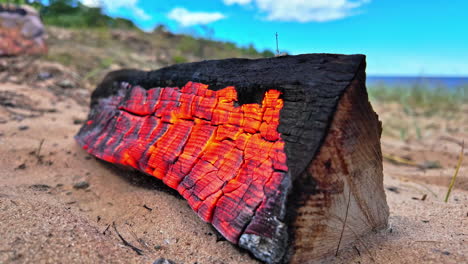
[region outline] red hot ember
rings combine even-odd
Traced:
[[[209,90],[208,86],[200,83],[189,82],[180,89],[176,87],[154,88],[146,90],[138,86],[133,87],[126,83],[121,84],[123,89],[131,91],[126,95],[120,94],[106,99],[107,109],[99,113],[95,122],[108,121],[104,127],[94,126],[92,121],[88,121],[82,130],[89,132],[79,140],[83,143],[83,148],[100,159],[113,163],[129,166],[154,176],[181,194],[204,221],[212,223],[227,240],[237,243],[241,234],[258,209],[266,206],[269,197],[278,190],[287,170],[284,142],[277,130],[279,122],[279,113],[283,105],[279,90],[268,90],[261,104],[251,104],[237,105],[237,93],[234,87],[227,87],[218,91]]]

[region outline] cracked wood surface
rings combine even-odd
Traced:
[[[206,85],[190,82],[180,89],[171,87],[147,89],[123,83],[121,95],[112,96],[101,102],[100,111],[87,122],[80,132],[79,141],[88,152],[108,162],[129,166],[154,176],[180,193],[203,220],[211,223],[231,242],[238,243],[239,237],[245,230],[257,211],[262,209],[272,197],[285,177],[287,169],[283,143],[277,130],[280,110],[283,104],[278,91],[272,90],[267,92],[261,105],[253,103],[235,107],[233,102],[237,100],[236,91],[231,87],[217,91],[208,90]]]

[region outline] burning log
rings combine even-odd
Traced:
[[[308,54],[255,60],[233,59],[175,65],[155,71],[122,70],[110,73],[92,94],[91,109],[88,119],[76,136],[78,143],[91,154],[105,161],[131,167],[158,178],[181,194],[193,209],[203,220],[212,224],[227,240],[248,250],[257,258],[267,263],[307,263],[332,254],[369,232],[387,226],[388,210],[383,187],[382,160],[380,145],[381,125],[368,100],[365,84],[365,57],[361,55]]]
[[[27,6],[5,5],[0,5],[0,56],[7,56],[43,54],[47,52],[47,47],[45,43],[45,30],[37,12],[31,7]]]

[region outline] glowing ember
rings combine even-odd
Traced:
[[[267,91],[261,104],[246,104],[237,106],[237,93],[233,86],[217,91],[209,90],[207,85],[190,82],[180,89],[176,87],[145,89],[124,83],[120,84],[123,92],[100,101],[99,113],[93,113],[93,118],[84,125],[77,138],[88,152],[106,161],[129,166],[153,175],[181,194],[204,221],[211,222],[229,241],[237,243],[240,236],[245,230],[259,209],[266,207],[269,199],[275,195],[287,171],[286,158],[284,151],[284,142],[277,131],[280,110],[283,106],[283,100],[279,98],[281,92],[274,90]]]

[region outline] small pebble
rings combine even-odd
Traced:
[[[74,88],[75,86],[75,84],[71,81],[67,79],[66,79],[64,80],[63,80],[57,83],[58,87],[59,85],[60,87],[65,89],[70,88]]]
[[[81,119],[74,119],[73,122],[73,124],[78,125],[83,124],[84,121]]]
[[[393,186],[385,188],[389,191],[396,193],[400,193],[397,187],[394,187]]]
[[[174,261],[163,258],[160,258],[156,260],[152,263],[155,264],[175,264],[175,262]]]
[[[43,184],[33,184],[35,185],[31,185],[30,188],[37,191],[48,191],[51,187],[49,185]]]
[[[89,187],[90,186],[88,182],[84,181],[80,182],[79,182],[73,185],[73,188],[78,189],[85,189]]]
[[[48,72],[44,72],[46,71],[43,72],[39,72],[39,74],[37,76],[39,80],[44,80],[52,78],[52,74]]]
[[[15,170],[23,170],[27,168],[25,167],[27,167],[25,163],[22,163],[22,164],[18,166]]]

